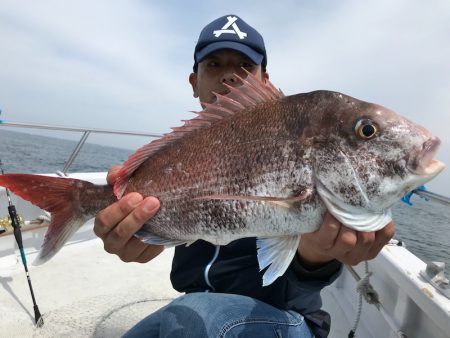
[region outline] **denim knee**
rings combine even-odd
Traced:
[[[281,317],[277,319],[271,318],[254,318],[250,317],[242,318],[241,320],[231,321],[226,324],[218,334],[217,337],[224,338],[252,337],[259,338],[286,338],[290,337],[301,338],[311,338],[312,334],[304,319],[300,314],[294,313],[288,313],[285,319]]]
[[[279,338],[294,337],[298,338],[311,337],[309,329],[302,316],[294,311],[284,311],[252,298],[244,296],[228,294],[202,293],[192,293],[180,297],[140,322],[128,333],[130,337],[148,336],[177,338],[210,337],[232,338],[237,337]]]

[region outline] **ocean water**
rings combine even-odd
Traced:
[[[9,131],[4,128],[0,128],[0,160],[2,161],[5,172],[36,173],[54,173],[58,170],[62,170],[66,162],[69,158],[76,146],[77,142],[73,141]],[[86,143],[81,150],[78,156],[70,167],[69,172],[80,172],[107,171],[110,166],[123,163],[134,151]]]
[[[426,201],[415,195],[412,199],[413,206],[409,206],[399,201],[393,208],[393,216],[396,223],[396,233],[395,238],[404,242],[406,247],[424,261],[441,261],[446,263],[446,274],[450,276],[450,208],[430,201]],[[0,156],[5,172],[38,173],[52,173],[63,169],[65,163],[76,145],[74,141],[65,140],[14,132],[0,128]],[[69,171],[74,172],[106,171],[113,165],[123,163],[134,150],[127,150],[86,143]]]

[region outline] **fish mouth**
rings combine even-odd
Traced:
[[[434,157],[439,147],[441,142],[439,138],[434,137],[429,139],[423,143],[421,148],[418,152],[407,164],[408,169],[413,173],[417,175],[424,176],[429,176],[433,177],[443,170],[445,166],[442,162],[434,159]]]

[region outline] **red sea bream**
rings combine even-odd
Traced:
[[[161,209],[135,235],[144,242],[169,246],[189,244],[200,238],[220,246],[242,237],[257,237],[259,268],[266,269],[262,284],[269,285],[287,269],[297,249],[301,234],[318,230],[327,209],[343,224],[360,231],[377,231],[391,220],[389,208],[405,194],[433,178],[445,167],[433,158],[440,141],[428,131],[380,105],[365,102],[337,92],[321,91],[285,96],[269,82],[264,83],[249,74],[238,87],[228,87],[229,93],[225,95],[216,94],[216,102],[208,105],[195,117],[161,138],[142,147],[126,161],[113,188],[73,179],[20,174],[0,175],[0,184],[52,214],[52,219],[37,261],[44,262],[53,256],[79,227],[99,211],[127,193],[135,191],[145,196],[155,196],[161,201]]]

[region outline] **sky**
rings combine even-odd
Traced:
[[[8,121],[120,130],[162,134],[181,124],[180,120],[195,117],[190,111],[198,111],[200,107],[188,82],[193,63],[193,50],[200,31],[207,23],[225,14],[237,14],[257,29],[264,37],[268,55],[268,72],[273,83],[287,95],[321,89],[338,91],[360,99],[381,104],[426,127],[441,139],[442,143],[437,158],[450,165],[450,1],[446,0],[310,1],[213,1],[136,1],[103,0],[49,1],[0,0],[0,119]],[[147,143],[147,138],[90,137],[91,142],[132,149]],[[450,168],[427,185],[430,190],[450,197]],[[67,133],[55,136],[78,139],[79,135]]]

